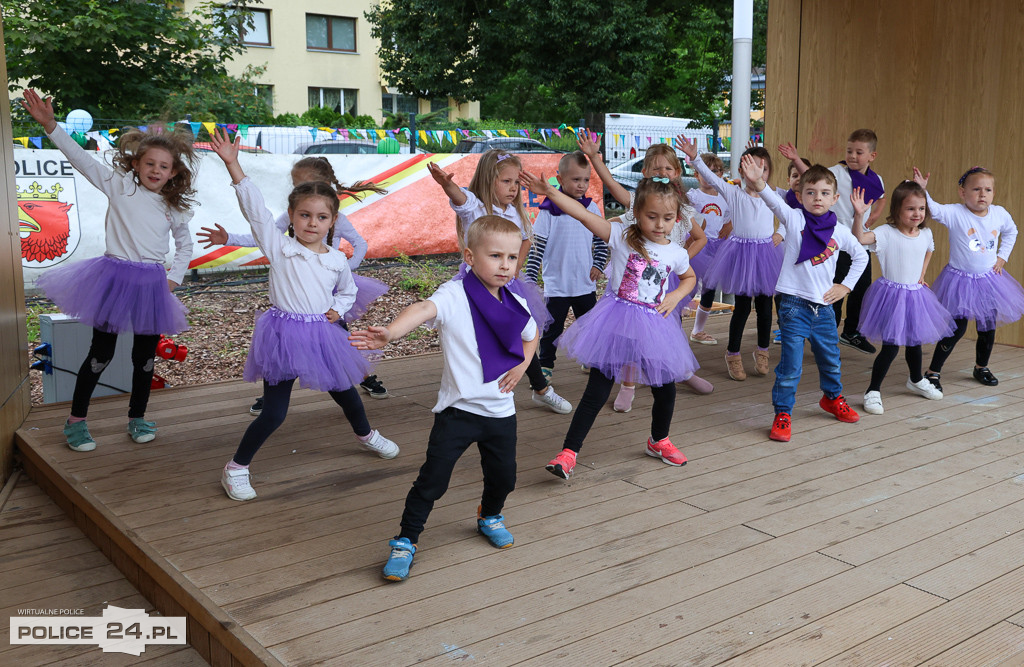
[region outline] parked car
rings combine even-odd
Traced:
[[[293,152],[298,154],[379,154],[378,143],[370,141],[353,141],[331,140],[329,141],[310,142],[299,144]],[[408,153],[410,147],[406,144],[401,144],[400,153]]]
[[[452,153],[482,153],[492,149],[497,149],[512,153],[563,153],[568,152],[549,147],[539,141],[521,137],[499,137],[495,138],[475,137],[469,137],[459,141]]]

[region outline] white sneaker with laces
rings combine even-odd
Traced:
[[[939,390],[927,379],[923,377],[919,382],[913,383],[908,377],[906,387],[913,392],[931,400],[938,400],[943,398],[943,393]]]
[[[247,501],[256,498],[257,495],[250,482],[250,474],[248,468],[236,469],[228,469],[226,466],[223,470],[221,483],[229,498],[239,501]]]
[[[569,414],[573,409],[572,404],[568,401],[561,397],[554,391],[553,387],[550,384],[545,394],[532,393],[532,399],[534,403],[544,406],[559,414]]]
[[[864,398],[864,411],[870,414],[882,415],[884,412],[880,391],[870,391],[865,393]]]
[[[394,442],[380,434],[378,430],[372,430],[369,439],[365,442],[360,442],[364,447],[378,454],[381,458],[388,459],[394,459],[399,453],[399,448]]]

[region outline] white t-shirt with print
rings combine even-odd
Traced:
[[[689,258],[686,250],[676,243],[658,244],[645,240],[645,248],[651,261],[647,261],[628,244],[625,238],[625,233],[629,226],[623,223],[611,221],[612,227],[608,243],[610,251],[608,291],[622,299],[654,308],[660,305],[666,293],[667,281],[670,272],[682,276],[689,268]]]

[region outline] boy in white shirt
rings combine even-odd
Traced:
[[[407,497],[399,534],[389,542],[391,554],[382,572],[386,580],[399,581],[407,579],[419,537],[435,501],[441,498],[447,489],[455,463],[472,442],[478,443],[484,475],[484,490],[478,514],[478,530],[496,548],[512,547],[513,537],[505,527],[501,513],[506,498],[516,485],[516,417],[513,391],[537,349],[538,329],[526,306],[526,300],[511,293],[505,285],[515,276],[521,239],[515,223],[492,214],[475,220],[468,232],[464,259],[469,269],[463,279],[442,284],[428,300],[418,302],[403,310],[388,327],[370,327],[366,330],[352,332],[353,345],[361,349],[377,349],[428,322],[439,328],[444,364],[433,428],[429,437],[426,460]]]
[[[772,395],[776,415],[769,436],[772,440],[789,441],[791,433],[791,415],[802,368],[804,341],[809,340],[819,371],[820,384],[824,395],[818,405],[841,421],[851,423],[860,418],[848,405],[842,395],[841,369],[837,332],[832,305],[849,293],[866,266],[868,259],[866,252],[845,226],[838,224],[836,214],[829,210],[837,200],[836,179],[830,171],[817,164],[802,174],[797,197],[801,205],[799,209],[790,208],[765,182],[753,157],[747,155],[741,163],[741,172],[785,228],[785,255],[776,290],[781,295],[779,317],[782,333],[782,351]],[[834,284],[838,254],[841,249],[852,256],[851,269],[841,284]]]

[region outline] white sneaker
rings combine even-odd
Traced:
[[[532,393],[532,399],[534,403],[545,406],[559,414],[569,414],[573,409],[572,404],[558,395],[550,385],[545,394],[539,394],[535,392]]]
[[[884,412],[880,391],[870,391],[865,393],[864,398],[864,411],[870,414],[882,415]]]
[[[365,442],[360,442],[364,447],[378,454],[381,458],[388,459],[394,459],[399,453],[399,448],[394,442],[380,434],[378,430],[372,430],[369,439]]]
[[[257,495],[250,482],[250,476],[248,468],[238,469],[229,469],[225,467],[222,473],[221,483],[229,498],[239,501],[247,501],[256,498]]]
[[[938,400],[943,398],[943,393],[939,390],[927,379],[923,378],[919,382],[914,383],[908,378],[906,383],[906,387],[913,392],[931,400]]]

